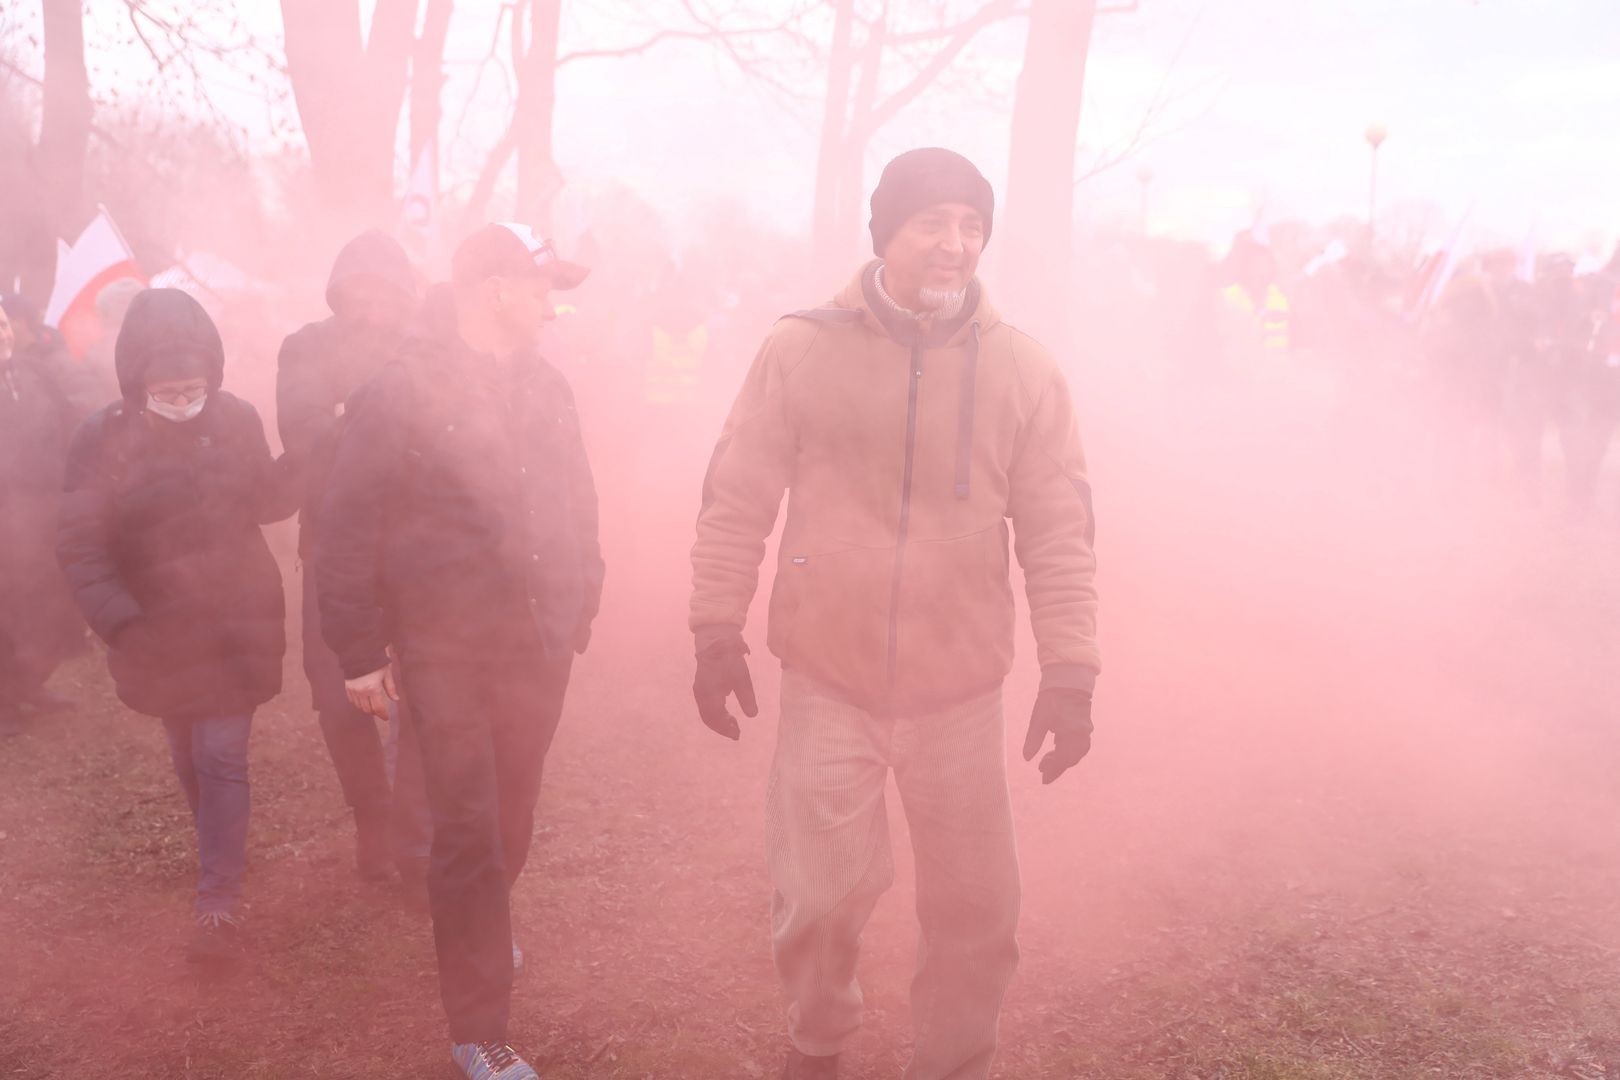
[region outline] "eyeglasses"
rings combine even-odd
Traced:
[[[151,398],[162,403],[179,406],[188,405],[203,398],[207,392],[207,385],[198,385],[178,388],[149,389],[148,393]]]

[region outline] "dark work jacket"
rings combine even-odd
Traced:
[[[279,693],[285,641],[285,608],[280,573],[259,526],[289,517],[297,507],[298,488],[283,465],[272,460],[260,418],[250,404],[220,389],[225,358],[217,331],[198,303],[176,290],[152,289],[137,296],[120,332],[115,359],[124,399],[91,416],[76,433],[68,457],[56,556],[82,614],[110,648],[108,663],[122,701],[136,711],[168,720],[249,713]],[[178,356],[191,357],[206,373],[210,396],[198,417],[176,424],[148,415],[144,408],[146,373]]]
[[[40,346],[18,350],[9,362],[0,362],[0,679],[26,654],[59,660],[83,640],[84,628],[55,567],[54,542],[67,449],[73,432],[92,407],[85,394],[81,366],[63,351]]]
[[[400,357],[352,397],[341,429],[317,531],[315,559],[323,634],[349,679],[383,668],[390,643],[408,659],[473,661],[538,652],[553,659],[570,655],[576,633],[598,611],[604,571],[599,545],[597,499],[571,391],[564,377],[537,354],[501,362],[472,350],[455,331],[453,313],[442,293],[430,307],[427,328],[401,346]]]
[[[290,466],[302,474],[305,492],[300,521],[299,554],[306,557],[312,552],[314,519],[322,499],[343,407],[350,395],[392,359],[406,331],[403,326],[393,333],[346,323],[334,316],[305,326],[285,339],[279,354],[277,376],[277,426]],[[415,296],[408,258],[395,240],[371,231],[346,244],[336,260],[327,286],[329,303],[345,282],[363,276],[392,285],[405,297]]]
[[[343,409],[350,395],[381,369],[393,356],[398,344],[362,329],[343,326],[335,317],[307,325],[284,341],[279,355],[277,381],[277,422],[282,444],[301,477],[304,497],[300,520],[299,554],[307,558],[312,550],[316,516],[324,494]]]

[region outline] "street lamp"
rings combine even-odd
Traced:
[[[1145,237],[1148,231],[1149,213],[1149,190],[1154,178],[1154,172],[1150,166],[1144,165],[1137,172],[1136,177],[1141,189],[1141,231]]]
[[[1373,123],[1367,127],[1364,136],[1371,149],[1371,169],[1369,189],[1368,232],[1370,248],[1375,237],[1376,231],[1378,150],[1389,135],[1385,126],[1379,123]]]

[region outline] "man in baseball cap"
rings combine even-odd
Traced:
[[[603,582],[596,494],[570,389],[564,377],[535,351],[543,326],[556,316],[550,292],[577,287],[588,273],[521,224],[484,225],[465,240],[453,255],[451,283],[433,288],[424,303],[424,328],[406,340],[396,360],[350,398],[317,528],[315,557],[322,635],[338,657],[354,707],[380,717],[403,693],[420,750],[434,829],[428,890],[453,1059],[469,1080],[533,1080],[536,1072],[506,1043],[510,993],[522,957],[512,937],[508,891],[524,865],[533,831],[543,761],[558,724],[574,656],[587,646]]]
[[[538,276],[548,278],[552,290],[566,291],[578,287],[590,274],[589,268],[562,260],[551,240],[537,237],[529,226],[515,223],[491,223],[476,230],[461,243],[452,257],[452,277],[458,284],[473,283],[486,278]]]

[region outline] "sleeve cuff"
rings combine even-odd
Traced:
[[[1098,673],[1093,669],[1075,664],[1055,664],[1043,668],[1040,688],[1043,692],[1047,690],[1077,690],[1090,694],[1094,693]]]
[[[693,628],[696,653],[702,653],[707,648],[717,642],[741,636],[742,628],[726,624],[708,624],[699,626]]]
[[[358,664],[346,658],[341,666],[345,680],[357,679],[374,673],[389,666],[390,660],[385,650],[380,650],[374,653],[361,654]]]

